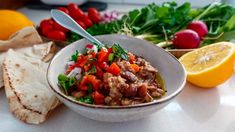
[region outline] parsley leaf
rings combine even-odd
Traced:
[[[69,78],[65,75],[64,74],[60,74],[58,77],[58,82],[59,84],[63,89],[66,95],[68,95],[68,92],[69,88],[73,87],[76,83],[75,78],[74,77],[70,78]]]
[[[76,62],[79,54],[79,53],[76,49],[76,53],[71,56],[71,60],[75,62]]]
[[[93,98],[90,96],[87,96],[80,98],[79,101],[85,103],[89,104],[93,104]]]
[[[93,91],[93,85],[89,83],[87,86],[88,86],[88,94],[91,94]]]

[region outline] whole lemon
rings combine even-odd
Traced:
[[[7,40],[10,36],[11,35],[21,29],[28,26],[32,26],[33,24],[34,23],[30,21],[26,16],[19,12],[11,10],[0,10],[0,40]]]

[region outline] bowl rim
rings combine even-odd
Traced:
[[[53,87],[49,78],[49,70],[51,66],[51,65],[55,60],[59,54],[63,53],[69,46],[69,45],[63,48],[59,51],[56,54],[50,62],[48,66],[46,75],[48,84],[49,84],[51,90],[59,96],[68,101],[74,104],[89,108],[109,109],[127,109],[143,107],[155,105],[164,103],[172,99],[178,95],[183,89],[186,83],[186,72],[185,68],[179,61],[175,56],[168,52],[163,49],[159,49],[162,50],[168,54],[183,68],[183,72],[184,78],[179,87],[176,91],[164,98],[162,98],[155,100],[151,102],[138,104],[134,105],[122,106],[115,106],[99,105],[89,104],[83,103],[71,98],[68,96],[59,92]],[[107,37],[111,35],[112,36],[129,38],[133,39],[137,39],[137,38],[129,36],[123,35],[113,34],[110,34],[106,35],[99,35],[94,37]],[[149,42],[145,40],[144,39],[146,45],[147,44],[153,47],[154,48],[156,48],[156,46]],[[84,40],[84,38],[69,44],[77,43]]]

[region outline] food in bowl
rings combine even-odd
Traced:
[[[71,56],[71,60],[67,64],[67,68],[66,72],[59,75],[58,80],[59,85],[67,96],[70,96],[79,101],[84,103],[91,104],[99,105],[118,106],[123,106],[132,105],[150,102],[156,99],[160,98],[164,95],[166,91],[164,87],[163,81],[160,76],[157,69],[153,67],[150,63],[143,58],[135,55],[129,52],[124,49],[118,44],[114,44],[110,47],[93,44],[87,44],[82,53],[77,52]]]

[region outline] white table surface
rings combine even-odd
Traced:
[[[235,75],[231,79],[216,88],[210,89],[205,89],[199,88],[187,83],[183,91],[169,105],[152,115],[141,120],[118,123],[107,123],[90,120],[75,113],[63,105],[59,107],[51,114],[46,122],[39,125],[31,125],[23,123],[14,117],[9,110],[9,107],[5,95],[4,89],[0,89],[0,132],[70,132],[235,132]],[[32,20],[37,24],[41,19],[50,17],[48,11],[34,11],[23,8],[19,10],[24,13]],[[128,10],[133,8],[135,6],[122,6],[122,8],[118,8],[114,5],[109,6],[109,10],[116,9]]]

